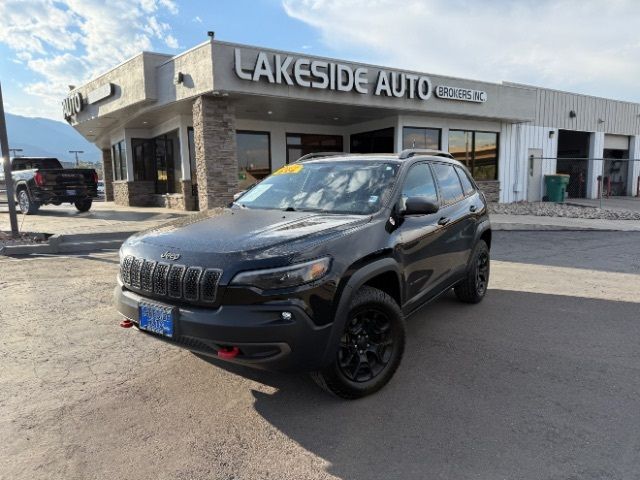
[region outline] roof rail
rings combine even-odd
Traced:
[[[398,158],[401,159],[405,159],[410,158],[414,156],[421,155],[435,156],[453,159],[455,158],[448,152],[440,150],[432,149],[413,149],[405,149],[401,151]]]
[[[314,159],[317,158],[337,156],[346,155],[346,153],[344,152],[315,152],[304,155],[295,161],[298,162]]]

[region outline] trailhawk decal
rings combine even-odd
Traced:
[[[274,171],[273,175],[290,174],[296,174],[300,172],[303,168],[303,165],[299,164],[293,164],[289,165],[286,165],[281,168],[275,172]]]

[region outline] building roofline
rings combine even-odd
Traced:
[[[169,61],[172,55],[155,52],[147,51],[142,51],[124,60],[118,64],[99,74],[90,78],[74,88],[69,92],[73,92],[82,87],[87,85],[92,82],[102,77],[119,68],[136,59],[141,56],[148,55],[158,56],[163,57],[168,57]]]
[[[607,101],[610,102],[614,102],[636,106],[640,106],[640,102],[636,102],[611,98],[588,94],[568,91],[559,89],[550,88],[533,85],[514,82],[504,82],[511,86],[531,89],[536,90],[542,90],[550,92],[572,95],[587,98]]]
[[[144,50],[112,67],[96,76],[92,77],[70,91],[72,92],[83,86],[88,84],[134,60],[143,55],[150,55],[167,58],[160,65],[164,65],[174,60],[190,53],[208,44],[218,44],[232,47],[249,48],[276,53],[291,55],[312,57],[333,62],[345,62],[383,70],[394,70],[426,75],[434,75],[453,80],[475,82],[486,85],[533,90],[542,90],[600,100],[609,101],[636,106],[640,106],[640,102],[610,98],[565,90],[544,87],[536,85],[509,81],[494,82],[470,78],[466,78],[430,72],[423,72],[408,69],[361,62],[347,59],[316,55],[310,55],[305,53],[262,46],[226,41],[208,39],[175,55]]]
[[[382,70],[389,70],[412,73],[429,76],[433,75],[453,80],[477,82],[482,84],[501,87],[506,86],[513,88],[532,88],[523,85],[511,84],[511,82],[494,82],[469,78],[459,77],[431,72],[426,72],[396,67],[388,65],[382,65],[367,63],[341,58],[337,58],[292,51],[288,50],[283,50],[262,46],[215,40],[212,43],[235,47],[239,47],[250,48],[268,52],[277,53],[300,56],[310,57],[337,63],[343,62],[350,63]]]
[[[166,61],[161,63],[160,65],[164,65],[174,60],[190,53],[208,44],[214,43],[209,39],[208,39],[175,55],[174,56],[170,56]],[[165,55],[163,54],[158,54],[161,55]]]

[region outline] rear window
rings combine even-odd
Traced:
[[[455,167],[461,181],[463,189],[465,195],[471,195],[475,189],[469,178],[468,174],[461,168]]]
[[[15,170],[43,169],[58,169],[62,168],[61,164],[57,159],[53,158],[17,158],[13,160],[12,169]]]
[[[452,165],[434,163],[433,166],[436,177],[442,194],[444,204],[453,203],[462,199],[464,196],[461,184],[457,174]]]

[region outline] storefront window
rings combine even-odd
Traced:
[[[257,179],[262,179],[271,173],[270,134],[267,132],[243,131],[236,131],[237,152],[238,166],[241,171],[245,171]]]
[[[293,162],[303,156],[311,153],[324,152],[343,152],[343,137],[339,135],[301,134],[286,134],[287,148],[287,163]]]
[[[403,149],[410,149],[414,148],[419,149],[440,149],[440,144],[441,130],[432,128],[404,127],[403,130]]]
[[[498,134],[493,132],[486,132],[455,130],[449,130],[449,152],[458,160],[466,165],[475,180],[496,180],[498,172]]]
[[[126,154],[125,143],[124,139],[112,146],[112,154],[113,166],[114,180],[118,181],[127,179]]]
[[[132,139],[134,177],[136,181],[155,181],[155,194],[177,193],[182,191],[180,183],[182,178],[180,155],[180,146],[178,130],[149,139]]]
[[[134,168],[134,177],[135,181],[154,181],[156,178],[156,172],[154,154],[154,139],[132,139],[133,164]]]
[[[498,133],[475,132],[474,149],[474,160],[473,175],[476,180],[497,180],[498,152]]]
[[[355,134],[350,136],[350,149],[351,153],[393,153],[395,149],[394,146],[394,135],[395,129],[393,127],[389,128]]]

